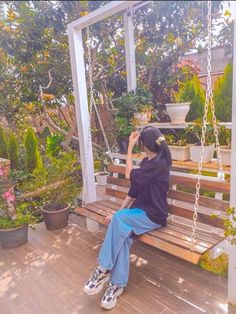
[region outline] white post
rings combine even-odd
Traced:
[[[128,91],[136,90],[136,72],[135,51],[134,32],[133,19],[132,21],[131,10],[127,9],[124,14],[124,21],[125,41],[125,52],[126,62],[127,82],[127,87]]]
[[[235,194],[236,188],[236,87],[236,30],[236,4],[234,10],[232,7],[232,14],[234,11],[234,34],[233,47],[234,45],[233,54],[233,84],[232,107],[232,135],[231,141],[232,145],[231,154],[231,180],[230,199],[230,203],[232,207],[236,207],[236,192]],[[228,277],[228,302],[236,307],[236,245],[229,245],[229,254]]]
[[[93,162],[93,157],[91,136],[91,132],[89,122],[88,99],[86,81],[84,61],[84,53],[82,37],[82,30],[75,31],[75,30],[69,27],[69,38],[70,56],[72,72],[73,86],[75,101],[76,115],[78,131],[80,146],[80,155],[83,179],[83,184],[85,188],[85,202],[91,202],[96,201],[96,193]],[[87,229],[93,232],[98,230],[98,223],[91,220],[92,219],[87,219]]]

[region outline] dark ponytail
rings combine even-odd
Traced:
[[[173,165],[172,164],[172,160],[171,153],[170,151],[167,143],[165,139],[164,141],[163,141],[159,144],[160,145],[156,144],[157,148],[157,152],[159,156],[160,160],[162,158],[165,158],[166,161],[169,166]]]
[[[164,158],[169,166],[173,165],[172,164],[172,160],[170,151],[167,143],[164,137],[158,128],[153,126],[145,126],[140,133],[140,142],[150,150],[158,154],[159,158]]]

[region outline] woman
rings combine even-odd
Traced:
[[[133,242],[132,234],[140,235],[160,227],[165,226],[168,214],[167,194],[169,187],[169,178],[171,162],[171,155],[165,139],[157,127],[147,127],[143,129],[140,134],[137,132],[132,133],[129,139],[129,143],[125,173],[126,179],[130,179],[131,185],[128,194],[119,210],[114,215],[106,217],[106,223],[110,222],[107,232],[98,257],[98,265],[93,272],[84,287],[83,291],[90,295],[97,294],[102,290],[105,283],[109,281],[108,287],[101,301],[101,307],[107,309],[112,309],[115,305],[117,301],[117,297],[121,294],[128,281],[129,271],[129,250]],[[147,156],[142,161],[139,169],[132,169],[132,150],[138,140]]]

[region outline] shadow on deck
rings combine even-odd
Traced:
[[[84,283],[95,265],[97,256],[104,234],[103,228],[94,234],[87,232],[85,226],[85,221],[83,217],[72,214],[70,218],[70,223],[68,227],[62,230],[50,232],[46,229],[43,223],[38,224],[35,231],[29,229],[29,242],[20,248],[12,250],[0,250],[0,313],[5,314],[17,313],[22,314],[28,313],[33,314],[61,313],[65,314],[86,313],[92,314],[105,313],[100,307],[100,299],[102,295],[94,296],[87,296],[82,291]],[[125,314],[134,313],[143,313],[147,314],[158,313],[168,314],[175,313],[187,314],[196,313],[219,314],[228,313],[227,296],[227,279],[219,277],[188,263],[136,241],[131,251],[131,267],[129,284],[120,298],[116,307],[112,312]]]

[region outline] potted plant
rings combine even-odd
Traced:
[[[109,176],[109,172],[105,172],[105,171],[103,172],[99,172],[95,173],[96,180],[98,185],[106,185],[107,183],[107,177]]]
[[[186,161],[190,159],[190,146],[188,145],[187,144],[186,132],[184,131],[175,136],[174,134],[166,135],[165,136],[165,137],[168,143],[171,154],[173,160],[182,161]]]
[[[28,241],[28,228],[29,224],[34,224],[35,220],[32,214],[28,210],[23,207],[16,207],[16,204],[14,192],[14,188],[12,184],[9,179],[9,170],[4,168],[0,166],[0,227],[0,241],[2,248],[14,248],[18,247],[22,245]]]
[[[225,126],[221,126],[219,132],[219,140],[221,148],[220,147],[221,154],[222,164],[228,166],[231,164],[231,130],[226,128]]]
[[[190,148],[190,159],[195,162],[199,162],[200,161],[201,141],[202,127],[202,123],[200,120],[196,120],[194,125],[190,125],[187,130],[186,128],[186,133],[188,137],[188,143],[195,143],[195,145],[191,145]],[[207,124],[207,129],[205,137],[205,141],[203,159],[203,163],[207,163],[211,162],[212,159],[214,154],[215,148],[215,139],[214,135],[213,126],[209,124]]]
[[[191,102],[187,101],[182,101],[183,89],[184,91],[185,85],[183,85],[179,90],[178,92],[171,91],[171,98],[173,102],[165,104],[167,113],[169,116],[172,124],[180,124],[185,123],[185,120],[188,113],[190,109],[190,106]]]
[[[125,93],[118,98],[114,100],[114,104],[117,110],[116,113],[115,124],[116,122],[116,135],[120,153],[125,154],[127,153],[128,143],[128,138],[134,129],[135,125],[147,123],[150,119],[152,112],[152,104],[151,106],[152,98],[152,93],[142,88],[137,88],[136,92],[132,91]]]
[[[52,201],[47,203],[42,206],[41,210],[46,227],[49,230],[54,230],[63,228],[67,226],[68,224],[70,210],[70,206],[66,203],[62,202],[54,202]]]
[[[136,113],[134,113],[134,119],[136,119],[138,124],[144,124],[148,123],[151,119],[153,110],[153,106],[150,104],[142,105],[142,104],[138,106],[138,112]]]
[[[132,132],[134,128],[132,124],[133,119],[129,120],[124,117],[116,117],[115,121],[116,125],[116,133],[117,143],[119,147],[119,152],[122,154],[126,154],[128,149],[128,144],[129,136]]]

